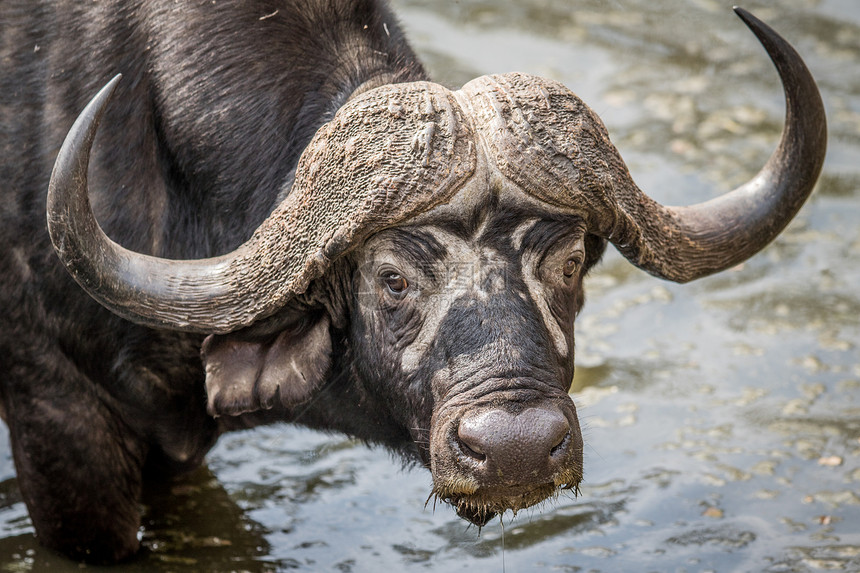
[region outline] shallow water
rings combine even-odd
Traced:
[[[148,496],[141,558],[120,571],[420,571],[860,571],[860,184],[860,4],[853,0],[787,0],[744,5],[779,30],[801,52],[819,83],[829,115],[830,145],[821,184],[795,221],[770,247],[737,269],[687,285],[662,282],[634,269],[613,251],[587,281],[589,299],[577,325],[577,372],[573,388],[586,438],[586,478],[579,499],[568,495],[477,531],[444,506],[425,505],[431,479],[424,469],[403,469],[399,461],[350,440],[291,427],[271,427],[224,437],[193,478]],[[399,0],[394,3],[414,43],[434,77],[453,88],[485,72],[525,71],[559,79],[600,113],[639,185],[662,203],[686,204],[716,196],[753,175],[775,146],[782,123],[783,105],[778,79],[763,51],[725,2],[649,0],[439,0],[433,3]],[[0,571],[81,570],[38,547],[17,488],[7,443],[1,442],[0,459]]]

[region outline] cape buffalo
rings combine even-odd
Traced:
[[[732,267],[759,251],[786,226],[812,190],[825,154],[825,116],[815,83],[797,53],[776,33],[744,10],[736,11],[764,45],[782,78],[788,107],[780,146],[756,178],[716,200],[687,207],[662,207],[637,188],[598,117],[570,91],[555,81],[518,73],[476,78],[455,92],[430,82],[383,0],[248,0],[243,2],[6,0],[0,4],[0,183],[3,195],[0,228],[0,358],[2,415],[9,427],[19,483],[40,542],[75,559],[111,563],[137,550],[141,483],[194,469],[222,432],[280,420],[336,430],[391,448],[431,469],[434,495],[479,526],[501,512],[529,507],[565,488],[576,490],[582,478],[582,438],[569,389],[573,373],[573,321],[583,302],[582,280],[610,242],[635,265],[665,280],[688,281]],[[87,99],[118,73],[85,108]]]

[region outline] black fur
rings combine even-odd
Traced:
[[[90,168],[91,199],[99,221],[110,236],[132,250],[172,258],[195,258],[225,253],[243,242],[289,189],[296,161],[315,131],[359,88],[426,77],[383,0],[252,0],[237,2],[6,0],[0,4],[0,300],[0,402],[10,433],[21,489],[41,542],[76,559],[111,563],[137,551],[138,501],[143,474],[160,476],[194,468],[223,430],[297,416],[310,426],[331,427],[331,417],[340,417],[344,430],[378,441],[403,432],[345,383],[345,375],[334,374],[311,407],[228,419],[208,417],[199,336],[154,331],[127,323],[98,306],[71,280],[52,251],[45,224],[45,197],[52,164],[65,133],[86,102],[108,78],[120,72],[125,76],[98,136]],[[344,420],[343,404],[350,404],[354,415]]]
[[[421,366],[406,373],[401,360],[406,347],[415,340],[434,300],[414,289],[397,298],[359,249],[333,262],[327,274],[281,312],[239,332],[210,338],[148,329],[125,322],[99,306],[71,280],[52,250],[45,223],[46,192],[51,168],[63,137],[89,97],[116,72],[125,75],[97,137],[90,167],[90,195],[97,218],[110,236],[131,250],[171,258],[201,258],[228,252],[244,242],[290,188],[297,160],[314,133],[350,96],[379,85],[427,78],[383,0],[260,0],[207,2],[139,0],[5,0],[0,5],[0,281],[0,405],[9,429],[21,490],[41,542],[76,559],[113,563],[137,550],[138,500],[145,479],[161,479],[195,468],[222,432],[281,420],[341,431],[400,452],[408,459],[431,466],[430,434],[444,441],[469,405],[550,404],[570,421],[570,466],[581,462],[581,441],[574,406],[567,394],[573,371],[573,318],[582,304],[582,277],[601,255],[606,242],[589,235],[578,217],[506,207],[494,191],[469,214],[377,234],[409,269],[408,281],[426,281],[444,291],[446,270],[435,263],[460,264],[430,232],[435,226],[477,248],[495,252],[501,261],[480,276],[494,295],[479,301],[457,293]],[[522,255],[528,252],[547,297],[547,309],[564,328],[564,341],[552,336],[525,283]],[[512,505],[460,506],[457,510],[477,523]],[[572,252],[585,251],[580,271],[565,279],[561,271]],[[510,237],[521,222],[540,219],[516,246]],[[452,469],[457,453],[450,448],[442,465]]]

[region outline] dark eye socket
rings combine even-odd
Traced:
[[[569,257],[565,262],[563,266],[563,273],[566,277],[570,278],[576,273],[579,268],[580,262],[577,257]]]
[[[389,290],[395,294],[401,294],[408,288],[409,284],[407,280],[403,276],[398,273],[390,272],[383,275],[382,278]]]

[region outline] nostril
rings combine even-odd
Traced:
[[[560,453],[563,453],[567,448],[567,446],[571,438],[570,432],[569,431],[564,434],[559,442],[554,446],[550,450],[550,457],[553,457]]]
[[[461,439],[458,439],[458,444],[462,452],[468,456],[480,462],[485,461],[487,457],[484,453],[476,449],[465,442]]]
[[[482,462],[487,459],[487,430],[484,418],[480,416],[475,417],[467,416],[459,422],[456,432],[456,438],[457,444],[462,452],[469,457],[475,460]]]

